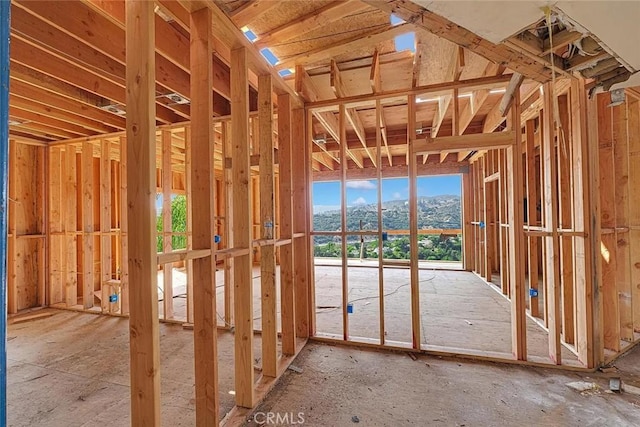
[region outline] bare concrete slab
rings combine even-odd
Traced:
[[[490,285],[473,273],[463,271],[430,269],[425,268],[419,271],[419,289],[421,332],[421,344],[431,349],[462,350],[466,352],[501,354],[505,358],[511,358],[511,304],[494,285]],[[348,303],[352,305],[352,313],[348,314],[349,339],[355,341],[380,342],[379,271],[374,268],[350,266],[348,270]],[[385,340],[400,346],[411,347],[411,294],[409,269],[401,268],[384,268],[384,278]],[[342,274],[340,266],[317,265],[315,269],[318,334],[341,338],[343,333],[342,304]],[[532,318],[527,318],[527,334],[528,354],[540,361],[548,361],[548,332]],[[561,355],[567,363],[579,365],[576,355],[564,346]]]
[[[8,418],[10,426],[130,426],[129,340],[128,319],[59,310],[53,317],[8,326]],[[194,354],[192,332],[177,325],[160,323],[162,424],[168,426],[195,426]],[[233,351],[233,334],[226,332],[218,332],[219,362],[220,408],[221,417],[235,405],[234,398],[229,392],[234,390]],[[255,336],[256,357],[260,357],[260,336]]]
[[[307,426],[353,426],[355,416],[362,426],[544,426],[640,426],[640,397],[624,394],[607,394],[608,380],[602,376],[577,374],[559,370],[457,361],[419,355],[415,361],[403,353],[386,353],[320,344],[308,344],[294,363],[303,369],[302,373],[288,372],[255,413],[259,422],[269,412],[279,414],[284,417],[286,413],[302,414]],[[596,390],[583,393],[577,392],[565,385],[573,381],[588,381],[597,383]],[[245,426],[257,425],[251,417]]]

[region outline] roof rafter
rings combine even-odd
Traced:
[[[303,66],[296,66],[295,83],[294,85],[296,93],[306,101],[312,102],[318,99],[317,88],[306,71]],[[332,112],[313,112],[313,114],[320,123],[335,141],[339,141],[339,129],[338,121]],[[339,164],[339,159],[329,152],[324,144],[316,144],[331,160]],[[330,166],[323,162],[323,164],[333,170],[333,164]],[[327,162],[326,157],[322,159]]]
[[[392,39],[396,36],[412,31],[412,26],[405,24],[395,25],[381,26],[355,36],[349,37],[333,44],[329,46],[322,46],[300,54],[285,58],[276,64],[276,70],[288,69],[300,64],[311,65],[343,54],[344,52],[353,51],[377,45],[382,42]]]
[[[260,49],[268,47],[275,42],[281,43],[295,38],[336,21],[348,15],[356,13],[370,7],[358,1],[348,1],[338,0],[330,3],[301,17],[288,22],[274,29],[258,35],[255,45]]]
[[[368,156],[376,168],[377,166],[375,157],[371,152],[366,145],[366,136],[362,122],[356,109],[354,108],[346,108],[346,117],[354,130],[358,138],[363,145]],[[337,98],[342,98],[348,96],[347,92],[338,67],[335,60],[331,59],[331,67],[330,84]],[[363,167],[362,159],[358,158],[353,160],[357,163],[359,167]]]
[[[244,27],[259,16],[265,13],[270,9],[278,5],[279,2],[271,0],[251,0],[229,13],[232,21],[240,28]]]

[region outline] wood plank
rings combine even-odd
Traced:
[[[270,75],[261,75],[259,79],[258,97],[259,125],[259,145],[260,163],[259,168],[260,180],[260,221],[263,239],[273,239],[275,214],[274,202],[273,119],[273,106],[271,101],[272,83]],[[264,376],[277,377],[277,306],[275,251],[272,243],[261,247],[260,259],[261,273],[262,347],[262,371]]]
[[[128,146],[126,137],[119,137],[120,149],[120,201],[119,210],[120,224],[119,222],[121,242],[119,266],[120,266],[120,276],[122,297],[121,306],[121,314],[125,315],[129,315],[129,275],[128,258],[129,254],[128,245],[128,211],[127,202],[128,198],[127,161]]]
[[[418,259],[418,221],[417,212],[418,206],[417,177],[417,153],[414,140],[416,125],[415,95],[410,95],[407,100],[408,106],[407,142],[408,146],[407,149],[409,156],[409,216],[410,238],[410,274],[411,302],[412,336],[412,347],[415,349],[421,349],[421,332],[419,280]]]
[[[232,104],[231,105],[233,146],[232,155],[233,160],[232,169],[234,186],[233,199],[234,231],[233,229],[234,246],[240,248],[249,248],[251,244],[250,213],[250,192],[249,187],[251,171],[249,161],[249,122],[248,61],[246,47],[232,49],[231,59],[233,72],[231,83]],[[234,262],[234,285],[235,323],[235,363],[236,405],[249,408],[253,407],[255,400],[254,394],[253,323],[253,293],[251,256],[245,255],[236,258]]]
[[[138,425],[160,425],[160,372],[157,279],[155,233],[155,134],[155,50],[154,3],[140,0],[126,2],[127,26],[126,36],[127,110],[127,173],[129,190],[127,194],[128,240],[128,259],[129,279],[135,286],[130,287],[130,359],[131,381],[131,423]]]
[[[612,134],[612,109],[607,107],[608,97],[602,95],[597,97],[598,138],[599,148],[599,174],[601,217],[601,227],[615,229],[616,225],[615,200],[616,190],[615,173],[610,172],[615,170]],[[601,238],[602,277],[603,315],[603,326],[604,348],[616,351],[620,351],[620,315],[619,298],[616,280],[616,265],[618,258],[616,254],[616,243],[615,234],[603,234]]]
[[[172,133],[170,129],[161,130],[162,158],[162,207],[163,231],[162,242],[163,252],[166,253],[173,251],[172,242],[172,205],[171,201],[172,171],[171,159],[172,151]],[[173,304],[173,282],[172,278],[173,272],[173,266],[170,262],[162,265],[163,271],[163,319],[171,319],[174,317]]]
[[[181,261],[194,260],[202,258],[207,258],[211,256],[212,250],[210,249],[194,249],[188,250],[179,250],[173,251],[169,253],[159,253],[157,256],[157,263],[160,264],[180,262]]]
[[[306,178],[307,158],[307,151],[304,147],[305,137],[305,115],[303,109],[293,109],[292,114],[292,141],[297,141],[297,147],[292,150],[292,176],[293,186],[292,190],[293,202],[293,235],[301,233],[308,236],[307,221],[307,213],[308,209],[307,198],[308,187]],[[310,277],[307,268],[310,255],[308,242],[305,237],[293,240],[294,258],[295,309],[296,337],[305,338],[309,336],[310,311],[309,302]]]
[[[376,165],[375,158],[367,146],[365,130],[358,112],[355,108],[347,108],[346,110],[347,118],[358,139],[359,139],[367,155],[374,165],[374,168]],[[347,96],[347,90],[342,80],[341,75],[336,62],[332,58],[331,63],[330,84],[337,98],[342,98]],[[363,167],[362,158],[347,149],[347,153],[356,164],[361,168]]]
[[[349,293],[348,288],[348,273],[347,238],[346,234],[347,226],[347,196],[346,183],[348,164],[346,158],[347,154],[346,133],[346,109],[345,105],[339,105],[339,112],[340,154],[340,205],[341,221],[340,232],[341,254],[341,295],[342,327],[342,337],[344,341],[349,341],[349,335],[348,298]]]
[[[372,61],[370,75],[370,84],[372,89],[372,93],[378,93],[382,91],[381,75],[380,66],[380,54],[378,49],[375,49],[372,57]],[[379,123],[382,119],[380,117]]]
[[[65,146],[66,175],[65,181],[65,199],[67,200],[65,214],[66,248],[66,272],[65,301],[68,308],[77,305],[78,289],[77,290],[78,283],[77,276],[78,272],[77,265],[77,194],[76,155],[76,147],[72,145]]]
[[[492,252],[490,248],[493,244],[492,228],[495,227],[494,213],[493,211],[494,199],[492,186],[492,182],[487,182],[483,176],[482,190],[484,195],[483,197],[485,202],[483,207],[485,220],[484,233],[484,243],[485,247],[484,256],[485,267],[484,278],[489,284],[492,280]],[[488,166],[488,156],[483,157],[485,176],[492,170]]]
[[[498,220],[500,225],[499,230],[499,236],[500,242],[499,246],[500,256],[500,270],[501,288],[503,295],[510,295],[510,285],[511,281],[509,275],[510,270],[508,258],[509,248],[508,229],[502,226],[508,223],[508,189],[506,172],[507,168],[507,164],[506,151],[502,149],[499,153],[499,216]],[[525,294],[528,292],[525,288]]]
[[[18,311],[18,287],[16,269],[16,256],[17,250],[16,246],[17,226],[17,203],[19,203],[19,196],[17,193],[17,172],[15,168],[9,167],[8,172],[9,183],[8,184],[9,210],[7,220],[9,239],[8,238],[7,269],[8,279],[7,302],[7,310],[9,314],[16,314]],[[16,140],[10,140],[8,150],[8,165],[17,165]],[[74,301],[73,306],[78,302]]]
[[[233,178],[231,168],[224,168],[224,183],[225,225],[224,230],[226,238],[223,240],[225,249],[234,247],[233,240]],[[233,258],[226,258],[224,266],[224,316],[225,326],[229,328],[234,324],[234,318],[233,314],[234,306],[234,289],[233,285],[234,281],[234,275]],[[223,148],[223,158],[231,157],[232,149],[232,142],[230,132],[230,123],[226,122],[221,122],[221,136]]]
[[[553,34],[548,38],[543,41],[543,46],[542,51],[539,56],[546,55],[553,51],[556,51],[561,48],[569,44],[581,39],[584,35],[579,31],[573,31],[566,29],[554,34]]]
[[[214,142],[213,113],[213,100],[210,93],[213,81],[211,34],[212,30],[212,15],[209,9],[204,8],[190,14],[191,42],[190,46],[191,78],[190,176],[190,197],[198,203],[191,203],[192,250],[212,250],[211,256],[193,260],[193,305],[196,406],[196,424],[201,426],[208,425],[218,425],[219,407],[217,347],[217,330],[215,264],[213,248],[213,237],[214,233],[212,221],[214,204],[213,195],[213,146]]]
[[[82,184],[81,197],[82,227],[83,231],[82,240],[82,267],[83,307],[86,309],[93,307],[94,303],[94,242],[93,233],[94,229],[93,216],[93,144],[86,142],[82,144],[81,163],[81,172]]]
[[[384,281],[384,265],[383,256],[378,256],[378,288],[379,310],[379,330],[380,336],[379,341],[381,346],[385,344],[386,331],[385,324],[385,304]],[[382,166],[376,168],[377,174],[377,210],[378,232],[377,238],[378,240],[378,253],[383,255],[383,226],[382,203]],[[382,165],[382,141],[382,134],[381,129],[376,129],[376,152],[378,164]],[[376,123],[379,123],[382,113],[382,108],[380,100],[376,100]]]
[[[537,226],[537,204],[538,200],[537,193],[537,168],[535,148],[535,121],[532,119],[526,121],[525,126],[526,150],[526,177],[527,199],[527,222],[528,226]],[[533,317],[540,317],[538,292],[539,280],[538,237],[534,236],[528,236],[528,272],[529,290],[530,288],[529,305],[530,312]]]
[[[621,105],[612,108],[612,131],[615,190],[616,260],[616,281],[619,299],[620,329],[621,339],[630,342],[634,342],[632,296],[630,247],[630,235],[628,231],[630,225],[629,220],[630,205],[632,202],[629,196],[629,131],[628,101]]]
[[[49,162],[48,191],[49,225],[47,230],[50,235],[49,266],[49,304],[55,304],[64,302],[64,289],[66,278],[64,274],[65,270],[64,261],[64,212],[63,201],[66,201],[64,195],[64,160],[62,148],[58,147],[48,147],[49,155]],[[63,233],[54,237],[53,233]],[[13,194],[8,194],[11,199]],[[11,257],[10,260],[15,258]]]
[[[524,76],[516,72],[513,74],[499,105],[499,110],[504,118],[511,107],[514,99],[514,93],[520,90],[520,87],[524,80]]]
[[[523,215],[524,211],[523,202],[523,178],[522,145],[520,139],[520,101],[519,93],[515,92],[514,106],[508,119],[513,133],[513,145],[507,149],[508,202],[509,234],[508,244],[509,250],[509,267],[511,310],[512,354],[516,360],[527,360],[527,354],[525,284],[524,257]]]
[[[440,154],[440,152],[456,152],[462,150],[471,151],[487,150],[505,148],[511,144],[515,136],[513,131],[488,134],[470,134],[458,136],[438,137],[412,141],[413,150],[417,154]]]
[[[472,221],[473,223],[473,196],[472,177],[471,173],[466,173],[462,175],[462,188],[463,204],[462,208],[463,212],[463,268],[468,271],[473,271],[475,268],[473,249],[474,242]]]
[[[547,322],[549,333],[549,356],[554,364],[561,364],[561,344],[560,340],[562,319],[561,303],[560,256],[559,237],[557,232],[558,226],[557,164],[555,142],[555,129],[553,111],[553,94],[551,84],[545,84],[544,91],[543,129],[541,151],[542,160],[544,164],[543,169],[543,193],[544,229],[552,234],[544,238],[544,242],[546,250],[545,263],[545,279],[546,283],[545,296],[547,303]]]
[[[570,127],[568,95],[560,95],[557,102],[560,120],[560,128],[556,150],[558,181],[558,190],[559,229],[573,229],[572,220],[573,201],[572,197],[571,162],[570,164],[572,146],[570,140]],[[562,304],[562,337],[565,343],[571,344],[575,343],[574,286],[573,241],[572,236],[561,235],[559,239],[561,257],[560,258],[560,269]]]
[[[629,180],[628,184],[630,200],[639,200],[640,192],[640,98],[634,99],[627,99],[628,117],[628,124]],[[631,269],[632,306],[633,310],[633,326],[634,332],[640,332],[640,263],[636,262],[640,253],[640,235],[636,227],[640,226],[640,208],[635,203],[630,205],[629,215],[630,237],[629,235],[630,249]]]
[[[112,279],[112,254],[111,219],[112,208],[111,193],[111,161],[110,157],[111,147],[111,143],[106,140],[101,141],[100,172],[100,220],[101,242],[100,257],[101,287],[102,293],[101,304],[103,312],[111,312],[111,305],[109,298],[112,292],[106,282]]]
[[[496,76],[484,77],[432,84],[408,89],[402,89],[383,91],[378,93],[350,96],[339,100],[331,99],[320,100],[306,103],[304,107],[315,109],[318,111],[336,111],[337,105],[344,104],[348,104],[352,107],[370,106],[372,102],[378,99],[382,100],[389,99],[400,102],[401,98],[405,98],[409,95],[415,95],[419,96],[426,95],[433,93],[440,93],[457,88],[458,89],[503,88],[510,79],[510,75],[498,75]]]
[[[315,260],[314,255],[315,245],[314,238],[310,235],[313,228],[313,210],[308,207],[313,205],[313,196],[312,192],[313,186],[313,166],[312,147],[311,143],[312,137],[312,113],[306,109],[306,118],[305,136],[306,140],[305,147],[305,181],[307,186],[305,190],[306,206],[306,222],[305,231],[306,248],[308,256],[306,257],[308,276],[308,325],[307,336],[315,336],[317,331],[316,324],[316,300],[315,277]]]
[[[591,117],[595,112],[587,102],[583,79],[571,82],[570,95],[571,110],[572,168],[574,195],[573,193],[574,205],[572,223],[575,230],[584,231],[590,238],[573,237],[576,313],[576,347],[580,361],[587,367],[594,367],[597,359],[598,347],[594,327],[600,322],[594,318],[598,311],[593,308],[599,298],[600,292],[593,289],[592,277],[598,277],[600,268],[596,260],[600,259],[599,231],[597,225],[600,216],[596,197],[591,193],[598,188],[593,172],[597,170],[597,158],[593,155],[598,153],[597,144],[597,117]],[[592,121],[588,136],[587,131],[587,111]],[[592,242],[599,244],[592,249]]]
[[[291,239],[293,235],[292,162],[292,135],[291,131],[292,121],[290,98],[286,95],[278,96],[278,137],[279,159],[279,222],[281,239]],[[292,245],[283,245],[280,249],[280,268],[282,351],[283,355],[290,355],[295,354],[296,347],[295,333],[295,291],[293,281],[294,258]]]

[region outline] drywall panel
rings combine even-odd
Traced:
[[[439,15],[444,17],[494,43],[498,43],[522,30],[543,17],[542,7],[556,3],[552,1],[443,1],[412,0],[416,3]]]

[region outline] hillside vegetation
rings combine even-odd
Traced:
[[[418,229],[461,229],[461,201],[458,195],[441,195],[430,197],[418,197]],[[461,257],[461,236],[441,235],[418,235],[418,258],[422,260],[444,260],[459,261]],[[347,208],[347,231],[378,231],[377,204],[356,205]],[[409,230],[409,204],[407,200],[383,202],[383,231],[398,230]],[[347,242],[347,256],[351,258],[378,258],[378,241],[376,236],[365,236],[362,248],[359,236],[350,236]],[[388,259],[410,259],[409,235],[389,235],[388,240],[383,242],[383,258]],[[314,255],[320,257],[341,257],[340,239],[332,236],[315,236],[314,245]],[[314,214],[314,231],[341,231],[341,214],[340,209]]]

